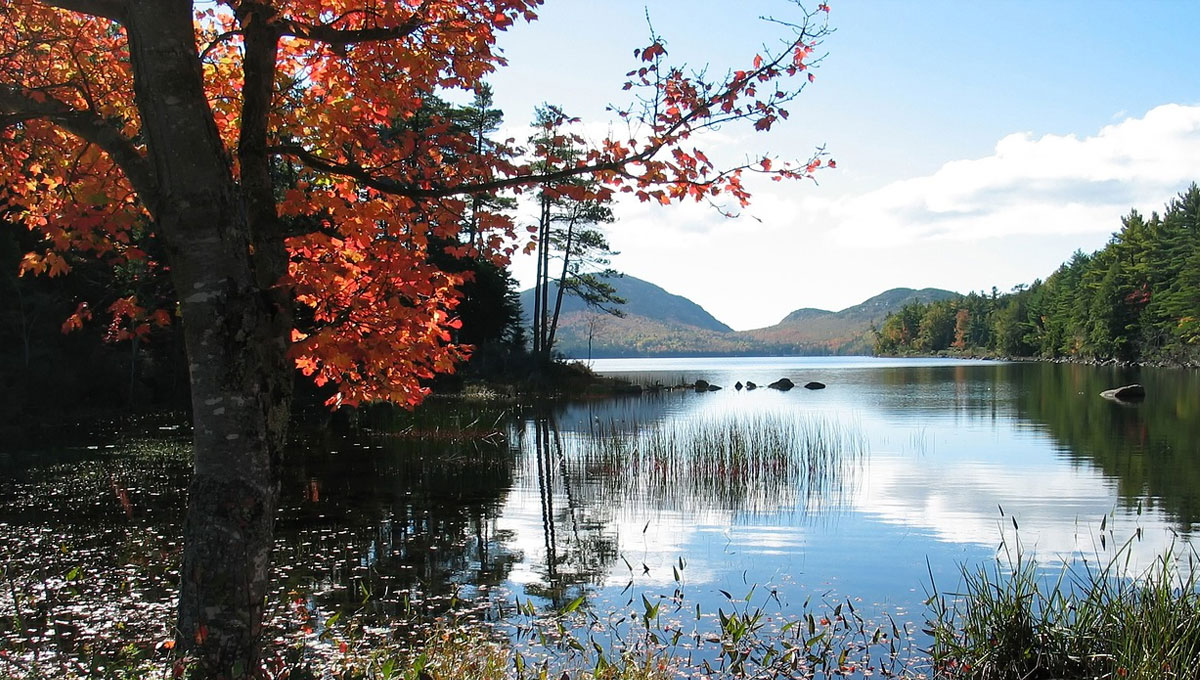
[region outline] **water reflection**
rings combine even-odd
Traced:
[[[1191,532],[1200,519],[1197,495],[1200,491],[1200,372],[1192,370],[1140,369],[1098,369],[1091,367],[1066,365],[1029,368],[1021,373],[1025,385],[1016,409],[1019,417],[1043,425],[1059,444],[1060,451],[1071,460],[1096,466],[1115,482],[1121,507],[1155,509],[1169,515],[1179,532]],[[1145,401],[1132,406],[1094,397],[1100,390],[1136,382],[1146,384],[1149,394]]]
[[[551,411],[539,409],[518,425],[518,438],[527,470],[531,472],[528,462],[532,457],[536,473],[542,547],[539,560],[530,565],[538,577],[520,579],[526,594],[541,597],[558,610],[585,592],[589,586],[599,585],[618,556],[618,538],[612,530],[612,515],[605,505],[591,502],[582,491],[577,471],[569,462],[563,436]]]
[[[1191,371],[973,362],[871,362],[794,359],[670,366],[635,374],[639,382],[668,384],[701,377],[727,387],[719,392],[662,391],[640,397],[562,404],[517,411],[436,402],[415,414],[381,418],[349,433],[298,430],[288,456],[278,523],[276,598],[286,604],[297,592],[326,614],[352,608],[387,623],[405,615],[414,601],[461,596],[531,597],[544,606],[560,608],[583,594],[599,608],[619,609],[633,592],[667,592],[680,585],[674,566],[684,557],[689,598],[711,612],[724,602],[718,591],[743,591],[752,583],[775,589],[784,604],[813,598],[861,597],[865,608],[919,619],[928,574],[953,584],[959,565],[991,559],[996,545],[1019,529],[1022,542],[1047,560],[1102,553],[1142,530],[1133,557],[1144,564],[1168,548],[1186,549],[1196,522],[1200,489],[1200,374]],[[102,436],[84,447],[7,453],[0,460],[0,542],[27,589],[48,609],[64,604],[71,587],[97,599],[58,619],[42,617],[39,639],[75,649],[98,636],[166,635],[188,463],[185,430]],[[737,391],[728,387],[738,380],[765,384],[782,376],[827,383],[827,390]],[[1133,382],[1146,384],[1150,396],[1134,408],[1102,400],[1100,390]],[[144,621],[139,633],[115,630],[104,621]],[[278,606],[276,628],[289,627],[287,606]],[[65,577],[79,565],[80,587]]]
[[[503,583],[519,555],[507,550],[507,536],[495,526],[496,513],[513,483],[515,452],[499,437],[476,433],[462,434],[461,426],[428,429],[414,427],[397,431],[378,430],[343,436],[314,436],[298,440],[289,457],[278,525],[277,563],[290,589],[312,589],[323,603],[331,606],[355,604],[368,596],[383,615],[408,606],[416,590],[427,596],[449,594],[462,587],[484,589]]]
[[[912,556],[937,549],[928,539],[967,546],[994,547],[1016,519],[1029,547],[1063,558],[1094,553],[1100,542],[1096,527],[1109,515],[1108,529],[1119,540],[1144,529],[1135,551],[1143,564],[1172,547],[1183,551],[1194,522],[1200,470],[1200,389],[1195,371],[984,362],[876,362],[869,360],[816,363],[802,360],[723,364],[718,361],[683,376],[722,384],[787,376],[797,383],[814,378],[828,384],[828,389],[813,393],[795,390],[786,394],[723,392],[699,396],[703,403],[674,402],[672,417],[684,419],[712,411],[771,412],[802,410],[813,413],[858,414],[870,440],[871,457],[860,492],[853,498],[857,514],[885,535],[920,533],[922,546]],[[1133,382],[1146,383],[1152,396],[1135,408],[1098,398],[1101,390]],[[643,373],[642,382],[654,382],[657,371]]]
[[[687,539],[765,516],[787,517],[789,525],[798,528],[808,515],[827,517],[848,500],[866,458],[866,440],[856,425],[798,415],[766,417],[734,416],[700,420],[667,418],[661,399],[593,403],[532,412],[519,422],[517,438],[521,469],[499,519],[515,550],[527,557],[509,577],[527,595],[539,596],[556,608],[605,586],[628,583],[631,571],[643,583],[662,583],[669,570],[654,570],[693,550]],[[761,529],[751,542],[753,549],[786,556],[786,547],[796,543],[782,535],[800,536],[794,529]],[[690,576],[705,583],[716,572],[702,562]]]

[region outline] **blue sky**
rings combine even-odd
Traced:
[[[697,145],[733,161],[749,150],[801,158],[823,144],[840,166],[819,176],[819,183],[767,184],[757,188],[749,219],[728,220],[695,205],[662,209],[622,202],[609,238],[620,253],[613,266],[695,300],[723,321],[739,329],[770,325],[799,306],[841,309],[888,288],[936,286],[961,291],[1011,287],[1047,275],[1075,250],[1101,248],[1130,207],[1152,211],[1200,176],[1200,44],[1189,32],[1200,25],[1200,2],[836,2],[829,19],[836,32],[824,42],[828,55],[786,124],[766,136],[728,128]],[[512,63],[492,80],[511,135],[523,138],[534,105],[547,100],[588,121],[593,137],[602,135],[609,117],[603,106],[621,101],[623,73],[633,65],[632,50],[647,43],[646,13],[666,41],[672,59],[719,70],[744,65],[779,29],[758,19],[763,14],[787,17],[794,7],[786,0],[604,2],[549,0],[538,23],[516,28],[500,42]],[[518,277],[530,283],[530,263],[516,262]]]

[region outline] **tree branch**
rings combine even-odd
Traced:
[[[431,1],[425,0],[411,15],[408,19],[400,25],[354,29],[339,29],[330,24],[309,24],[289,19],[280,20],[277,24],[280,35],[321,42],[340,47],[366,42],[396,40],[409,36],[425,24],[424,13]]]
[[[426,187],[382,177],[361,166],[328,160],[298,145],[278,145],[270,148],[270,152],[295,158],[312,169],[353,179],[372,189],[385,193],[417,199],[441,198],[451,196],[484,193],[518,186],[548,184],[578,176],[603,172],[616,172],[631,178],[623,169],[630,164],[647,160],[661,150],[661,145],[649,147],[640,152],[618,160],[604,161],[570,167],[550,172],[525,174],[485,182],[467,183],[437,187],[433,186]]]
[[[44,98],[40,101],[9,85],[0,85],[0,120],[10,119],[7,123],[37,119],[44,120],[57,124],[78,137],[101,148],[121,169],[139,195],[142,204],[153,213],[158,203],[158,186],[152,167],[131,140],[123,135],[119,130],[103,118],[90,111],[76,110],[53,98]]]
[[[41,0],[42,4],[64,10],[106,18],[119,23],[124,23],[126,19],[127,7],[127,0]]]

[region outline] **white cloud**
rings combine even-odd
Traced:
[[[1079,558],[1113,558],[1114,551],[1136,535],[1140,537],[1126,546],[1129,569],[1136,574],[1167,553],[1185,556],[1192,548],[1188,541],[1177,536],[1167,515],[1151,510],[1143,514],[1119,506],[1116,484],[1088,465],[1067,466],[1055,461],[1032,475],[1026,470],[1018,471],[988,460],[938,461],[938,472],[932,473],[918,457],[886,454],[872,456],[868,483],[854,502],[859,510],[886,523],[923,531],[943,542],[995,547],[1002,537],[1014,549],[1018,540],[1026,552],[1036,551],[1042,565]],[[1098,523],[1106,515],[1110,539],[1101,545]]]
[[[930,175],[897,181],[863,195],[843,197],[829,205],[829,218],[841,242],[885,246],[929,240],[968,240],[1021,235],[1072,234],[1114,231],[1117,218],[1131,207],[1156,207],[1180,189],[1182,184],[1200,177],[1200,107],[1171,104],[1155,108],[1141,118],[1130,118],[1102,129],[1095,136],[1011,134],[998,141],[993,154],[983,158],[951,161]]]
[[[1048,275],[1076,249],[1091,250],[1101,246],[1131,208],[1154,211],[1200,176],[1200,107],[1170,104],[1105,127],[1091,136],[1011,134],[999,140],[988,157],[948,161],[929,175],[901,178],[869,191],[841,189],[854,171],[853,159],[840,158],[842,166],[819,176],[820,184],[747,180],[754,198],[741,219],[729,221],[707,206],[691,204],[663,207],[623,197],[616,210],[618,222],[608,228],[611,243],[620,253],[612,265],[695,301],[737,330],[770,325],[800,306],[839,310],[893,287],[937,287],[960,291],[1002,289]],[[696,143],[723,156],[736,156],[759,146],[748,139],[721,137]],[[532,284],[532,258],[519,264],[520,279]]]

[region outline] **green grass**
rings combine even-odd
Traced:
[[[939,677],[987,680],[1073,678],[1111,678],[1119,680],[1158,680],[1195,677],[1200,667],[1200,595],[1197,591],[1198,570],[1194,553],[1181,558],[1166,554],[1142,572],[1130,567],[1131,546],[1139,532],[1099,566],[1078,560],[1055,571],[1043,569],[1017,545],[1005,545],[997,562],[974,570],[963,568],[962,592],[950,594],[934,593],[929,602],[932,664]]]

